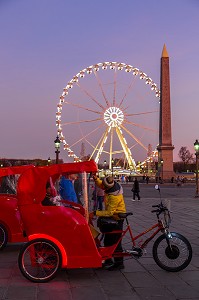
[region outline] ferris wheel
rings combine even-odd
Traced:
[[[141,161],[146,158],[147,150],[149,144],[153,144],[155,149],[158,142],[159,112],[159,101],[154,100],[160,97],[160,91],[155,83],[147,74],[136,68],[128,64],[116,62],[105,62],[92,65],[80,71],[66,84],[61,95],[57,106],[56,119],[56,124],[59,137],[69,157],[72,157],[75,162],[81,161],[82,155],[81,150],[83,145],[87,155],[97,163],[102,163],[104,159],[108,160],[110,169],[114,159],[123,156],[127,163],[130,169],[135,170],[137,161]]]

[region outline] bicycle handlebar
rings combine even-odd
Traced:
[[[153,213],[155,212],[156,213],[160,215],[161,213],[165,211],[169,211],[168,208],[161,203],[157,205],[152,205],[152,207],[157,207],[158,209],[150,211]]]

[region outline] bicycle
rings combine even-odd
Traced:
[[[117,243],[108,247],[101,246],[98,236],[94,237],[87,218],[86,219],[87,211],[82,207],[80,209],[78,204],[71,203],[65,206],[54,206],[50,207],[41,205],[46,184],[49,177],[64,172],[69,171],[76,174],[79,169],[84,173],[92,171],[94,172],[97,167],[93,162],[79,162],[81,163],[57,165],[40,169],[35,167],[33,170],[28,171],[20,178],[19,187],[19,209],[23,223],[25,233],[28,239],[21,249],[18,258],[18,265],[21,272],[24,277],[31,281],[40,283],[49,281],[54,278],[60,269],[89,268],[101,268],[104,260],[115,257],[136,258],[140,258],[149,242],[160,232],[162,233],[154,243],[152,249],[153,257],[158,266],[166,271],[175,272],[182,270],[188,266],[192,258],[192,249],[190,243],[185,237],[178,233],[169,231],[169,227],[171,220],[169,209],[165,206],[161,199],[160,204],[154,206],[153,213],[156,213],[157,222],[149,228],[134,237],[133,232],[127,218],[134,213],[130,212],[118,214],[118,216],[126,221],[126,226],[124,230],[113,231],[110,233],[120,233],[121,236]],[[127,234],[129,232],[131,247],[121,252],[115,252],[117,245]],[[143,242],[137,243],[138,239],[151,231],[156,230]],[[39,194],[35,188],[37,186],[43,187],[43,192],[39,190]],[[84,191],[87,192],[87,181],[84,179]]]
[[[142,232],[135,236],[134,235],[128,220],[129,215],[130,216],[134,214],[132,212],[122,213],[118,214],[119,218],[126,220],[126,228],[121,231],[116,230],[108,233],[120,233],[121,237],[116,244],[110,247],[99,247],[99,250],[104,259],[112,258],[117,257],[129,257],[140,258],[143,254],[144,250],[150,241],[160,232],[162,233],[155,241],[152,248],[153,259],[159,267],[167,271],[172,272],[176,272],[180,271],[184,269],[188,266],[191,261],[192,257],[192,248],[190,243],[184,236],[179,233],[175,232],[170,232],[169,228],[171,221],[170,211],[167,206],[163,204],[161,199],[160,204],[151,206],[155,209],[150,212],[156,213],[157,223],[146,229]],[[131,249],[124,250],[121,252],[114,252],[117,246],[128,232],[130,236],[130,242],[132,245]],[[142,242],[137,243],[135,242],[145,235],[154,230],[155,230],[151,235]],[[158,186],[156,186],[156,189],[160,190]]]

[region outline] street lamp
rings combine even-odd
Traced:
[[[55,150],[56,156],[56,164],[60,163],[59,162],[59,155],[60,151],[59,152],[60,144],[61,143],[59,137],[57,136],[54,142],[56,151]]]
[[[114,159],[112,159],[111,161],[111,165],[112,175],[113,178],[113,169]]]
[[[106,169],[105,171],[106,167],[106,163],[107,163],[105,159],[104,162],[104,171],[105,169],[104,174],[106,177]]]
[[[163,165],[164,161],[165,160],[161,159],[161,165],[162,177],[161,176],[162,180],[162,184],[163,182]]]
[[[47,159],[48,165],[50,165],[51,161],[50,157],[48,157],[48,161]]]
[[[199,143],[197,139],[194,144],[195,153],[196,157],[196,191],[195,198],[198,198],[199,197],[198,192],[198,164],[199,148]]]

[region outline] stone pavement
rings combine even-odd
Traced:
[[[169,273],[159,268],[153,260],[151,250],[153,242],[150,243],[147,248],[147,253],[138,260],[132,259],[125,261],[125,269],[121,271],[109,271],[101,269],[87,269],[61,270],[55,279],[48,283],[40,284],[33,283],[25,279],[21,274],[18,268],[17,261],[18,253],[21,245],[17,244],[9,244],[0,254],[0,299],[17,300],[24,300],[28,299],[41,300],[60,300],[64,299],[71,300],[129,300],[146,299],[177,300],[199,299],[199,199],[194,198],[194,186],[190,187],[183,187],[178,191],[175,186],[169,187],[161,185],[162,197],[166,196],[167,200],[170,200],[172,215],[172,219],[171,230],[178,232],[187,237],[191,244],[193,249],[193,257],[191,263],[185,270],[175,273]],[[124,186],[124,192],[127,209],[127,211],[133,211],[134,215],[129,218],[130,222],[136,233],[153,224],[155,220],[155,215],[151,213],[151,205],[159,203],[158,194],[152,185],[141,185],[141,201],[132,202],[132,197],[129,186]]]

